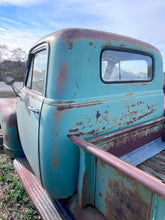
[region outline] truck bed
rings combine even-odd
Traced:
[[[139,165],[137,167],[145,172],[150,174],[155,177],[159,179],[164,183],[165,183],[165,150],[163,150],[163,151],[152,157],[145,161]]]
[[[165,182],[165,143],[160,139],[162,138],[159,138],[157,139],[126,155],[120,158],[121,159],[138,168],[142,170],[147,173],[148,173],[157,178],[163,182]]]
[[[147,173],[148,173],[157,178],[163,182],[165,182],[165,142],[164,125],[165,117],[160,118],[149,122],[138,125],[115,132],[104,135],[88,140],[88,142],[94,144],[108,152],[116,156],[122,160],[142,170]]]
[[[87,140],[87,141],[75,136],[71,136],[70,140],[80,148],[80,159],[79,182],[78,195],[79,193],[79,204],[85,207],[85,205],[93,203],[99,211],[104,214],[107,219],[161,219],[164,214],[165,197],[164,172],[163,173],[165,152],[164,131],[158,120],[157,123],[151,123],[138,127],[138,134],[133,128],[131,129],[113,133]],[[139,140],[136,135],[144,137],[146,141],[150,139],[150,141],[139,147],[140,138]],[[160,136],[154,140],[151,140],[153,135],[148,138],[148,134],[154,133],[155,130]],[[119,147],[127,150],[125,155],[123,155],[123,149],[115,150]],[[91,191],[92,196],[88,196],[87,191]],[[135,145],[135,143],[137,148],[131,151]],[[116,153],[115,157],[111,152]],[[117,142],[119,138],[122,142]],[[129,140],[126,144],[125,140]],[[144,136],[141,135],[143,132]]]

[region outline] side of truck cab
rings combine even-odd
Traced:
[[[55,32],[43,38],[30,50],[23,88],[19,91],[16,106],[16,114],[19,138],[23,151],[33,171],[49,194],[56,199],[65,199],[73,197],[79,193],[88,182],[85,175],[84,167],[89,158],[83,160],[85,164],[79,162],[88,154],[81,153],[81,150],[75,146],[76,141],[71,142],[69,138],[75,136],[86,140],[119,131],[162,118],[164,114],[163,73],[162,59],[159,51],[154,47],[144,42],[127,37],[100,31],[81,29],[67,29]],[[116,140],[114,144],[109,152],[119,157],[121,157],[159,137],[163,127],[163,123],[144,132],[146,137],[144,141],[141,133],[135,138],[138,144],[134,145],[133,136],[129,141],[124,139]],[[96,188],[87,188],[88,194],[92,196],[90,200],[92,205],[97,204],[97,208],[107,217],[100,207],[105,205],[98,198],[100,194],[94,195]],[[109,147],[102,144],[98,147],[108,152]],[[9,138],[13,138],[9,134]]]

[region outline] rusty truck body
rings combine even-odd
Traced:
[[[163,67],[161,53],[151,45],[138,40],[123,36],[100,31],[81,29],[65,29],[53,33],[38,41],[30,51],[28,60],[23,88],[17,92],[14,88],[17,99],[0,99],[0,115],[3,138],[3,145],[9,155],[16,158],[15,165],[20,176],[27,191],[39,182],[52,199],[61,203],[71,218],[84,219],[165,219],[165,144],[163,76]],[[29,178],[21,178],[21,173],[25,171],[25,167],[29,169],[33,177]],[[6,76],[6,82],[13,86],[13,81],[12,77]],[[38,197],[37,203],[42,207],[42,198]],[[49,215],[43,214],[41,209],[42,218],[49,219]],[[32,191],[31,196],[33,200],[36,194]],[[38,182],[32,181],[34,176]],[[27,185],[30,180],[32,185]],[[51,213],[50,209],[47,213]]]

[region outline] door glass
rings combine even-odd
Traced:
[[[30,88],[35,91],[41,94],[44,92],[44,85],[46,73],[47,63],[47,50],[43,50],[35,54],[34,55],[31,62],[31,66],[29,70],[29,73],[26,85],[29,89]]]

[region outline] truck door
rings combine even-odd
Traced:
[[[30,54],[29,59],[29,63],[28,67],[24,86],[22,90],[20,90],[19,95],[17,102],[17,121],[21,144],[25,154],[33,170],[40,180],[39,156],[39,131],[41,111],[42,106],[44,98],[45,88],[45,83],[47,68],[47,45],[44,44],[34,49]]]

